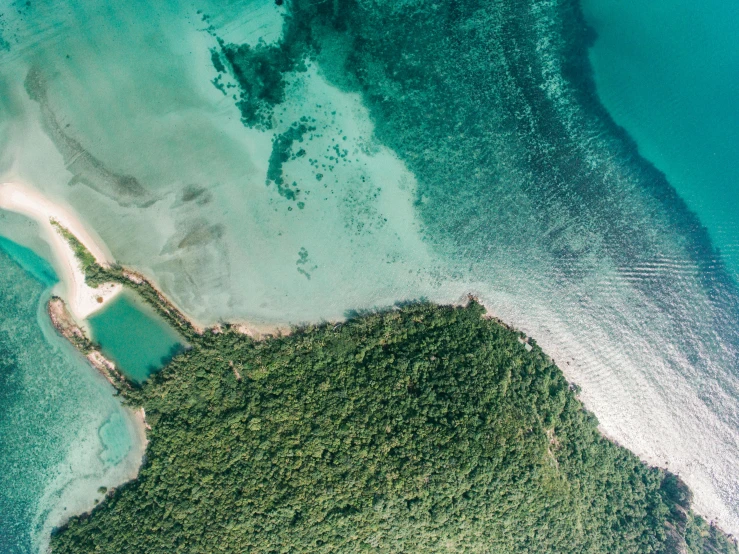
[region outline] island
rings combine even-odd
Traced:
[[[101,267],[69,230],[59,229],[76,251],[90,286],[114,281],[136,290],[187,337],[188,347],[142,384],[131,383],[84,338],[84,330],[69,323],[57,327],[103,371],[131,406],[146,415],[148,446],[137,480],[105,492],[105,500],[89,513],[75,516],[53,534],[50,550],[56,554],[210,552],[655,552],[737,552],[735,540],[690,510],[691,492],[675,474],[648,465],[600,434],[596,418],[577,399],[578,391],[533,340],[488,315],[472,296],[464,306],[441,306],[420,302],[255,339],[233,324],[199,330],[146,279],[118,266]]]

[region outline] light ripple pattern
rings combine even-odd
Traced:
[[[296,323],[341,317],[353,310],[371,309],[420,298],[453,303],[475,293],[497,317],[531,334],[582,390],[581,397],[600,420],[603,432],[649,461],[679,473],[695,491],[697,509],[729,531],[739,532],[739,377],[739,299],[735,282],[702,224],[660,171],[640,156],[635,143],[615,124],[597,97],[587,53],[593,38],[576,0],[438,2],[429,8],[416,2],[293,0],[279,8],[267,3],[131,2],[39,2],[3,16],[2,34],[9,48],[0,55],[2,168],[6,178],[29,182],[73,209],[100,235],[117,259],[150,275],[187,313],[204,323],[240,319],[268,323]],[[230,61],[228,56],[246,43],[251,49],[283,44],[301,55],[268,74],[284,93],[254,114],[249,92],[238,76],[252,70],[248,56]]]

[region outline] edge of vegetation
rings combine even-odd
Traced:
[[[136,272],[127,269],[117,264],[106,266],[100,265],[92,254],[79,240],[76,236],[54,219],[50,219],[51,224],[70,245],[80,263],[85,276],[85,281],[88,286],[95,288],[107,283],[118,283],[134,291],[162,317],[176,329],[188,342],[196,339],[199,332],[189,319],[184,316],[147,278]]]
[[[145,462],[136,480],[107,494],[107,499],[90,513],[74,517],[53,535],[54,553],[118,552],[125,547],[141,553],[211,552],[216,544],[222,552],[332,552],[459,551],[538,552],[736,553],[732,540],[690,510],[691,492],[676,475],[651,467],[598,433],[596,416],[586,411],[560,371],[532,340],[483,314],[485,309],[473,299],[464,308],[420,303],[358,316],[338,325],[328,323],[297,328],[291,335],[258,341],[231,329],[205,331],[191,350],[179,355],[140,387],[124,392],[129,404],[145,408],[151,429]]]

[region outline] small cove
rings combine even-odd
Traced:
[[[166,321],[132,292],[124,291],[106,306],[88,318],[92,339],[100,345],[102,353],[114,362],[126,377],[138,383],[143,382],[154,372],[159,369],[173,356],[185,348],[185,340],[171,328]]]

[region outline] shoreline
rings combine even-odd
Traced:
[[[38,512],[36,528],[33,540],[42,552],[49,552],[49,544],[55,530],[64,527],[72,517],[91,512],[118,489],[134,481],[138,478],[149,442],[146,433],[149,428],[145,421],[145,414],[143,408],[137,408],[123,404],[121,408],[126,420],[126,425],[132,437],[131,448],[119,462],[112,466],[102,466],[102,474],[84,473],[71,480],[52,483],[45,493],[46,499],[55,499],[49,508]],[[93,463],[97,466],[101,464],[99,450]]]
[[[60,335],[66,339],[87,359],[88,363],[98,371],[116,390],[121,391],[132,388],[129,383],[111,360],[107,359],[91,340],[87,336],[84,329],[75,321],[69,312],[63,299],[53,296],[47,304],[46,310],[53,326]]]
[[[67,210],[55,204],[29,186],[13,182],[0,183],[0,209],[18,213],[36,221],[42,232],[42,237],[50,246],[54,257],[53,264],[60,272],[59,296],[65,298],[67,306],[78,324],[84,325],[84,320],[103,307],[121,292],[123,287],[117,283],[111,283],[95,289],[87,285],[81,264],[70,245],[52,225],[52,219],[69,230],[89,251],[100,265],[107,267],[111,262],[102,247],[95,241],[76,217]]]
[[[73,293],[88,294],[82,299],[95,304],[89,312],[84,311],[85,305],[78,305],[68,311],[62,298],[51,299],[47,310],[57,331],[74,345],[87,359],[89,363],[119,391],[125,395],[125,390],[130,388],[130,382],[117,371],[114,363],[106,359],[86,336],[84,323],[79,318],[84,313],[83,319],[104,305],[128,286],[169,321],[174,328],[200,336],[209,331],[215,334],[231,331],[248,336],[257,341],[290,335],[294,330],[311,323],[296,325],[252,322],[240,320],[203,325],[188,316],[166,296],[150,278],[135,270],[117,265],[90,236],[78,220],[31,188],[12,183],[1,183],[0,188],[0,208],[17,212],[35,219],[50,236],[49,242],[55,255],[63,259],[70,272],[69,277],[76,287]],[[112,280],[100,286],[109,288],[108,294],[101,303],[96,299],[100,290],[89,287],[80,261],[71,245],[52,225],[52,219],[62,225],[94,256],[95,260]],[[463,295],[449,305],[462,306],[474,300],[485,308],[484,318],[493,320],[520,335],[519,340],[529,351],[536,342],[529,334],[508,324],[497,316],[491,307],[473,293]],[[148,443],[147,431],[150,427],[142,410],[135,410],[134,423],[140,440],[136,444],[144,453]],[[644,464],[669,471],[668,467],[659,461],[639,456]],[[605,440],[623,447],[619,442],[605,432],[599,424],[598,431]],[[719,517],[704,516],[713,525],[718,523]],[[340,320],[322,323],[341,325],[347,318]],[[560,371],[567,377],[567,368],[559,367]],[[579,389],[578,385],[568,379],[570,386]],[[547,354],[547,358],[556,365],[554,358]],[[81,296],[70,296],[78,302]],[[129,481],[137,478],[139,469]],[[53,308],[54,301],[60,305]]]
[[[59,281],[52,290],[52,297],[44,308],[57,332],[85,357],[87,362],[118,391],[130,386],[111,362],[104,357],[88,338],[86,318],[105,306],[123,290],[123,284],[109,283],[93,288],[87,285],[83,268],[72,247],[51,222],[56,221],[76,237],[103,267],[109,267],[111,260],[102,247],[92,237],[73,214],[52,202],[31,187],[19,183],[3,182],[0,186],[0,209],[17,213],[35,221],[39,225],[41,239],[49,245],[54,259],[50,261],[58,273]],[[137,478],[148,446],[147,425],[143,409],[124,405],[123,409],[132,438],[131,448],[121,463],[106,470],[103,480],[110,493]],[[52,528],[61,526],[72,516],[87,512],[100,501],[95,493],[100,484],[97,478],[94,483],[88,478],[81,478],[76,485],[76,493],[69,488],[73,483],[64,485],[59,501],[44,517],[44,535],[49,535]],[[77,505],[68,511],[64,505]],[[43,545],[49,537],[45,536],[40,539]]]

